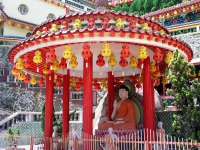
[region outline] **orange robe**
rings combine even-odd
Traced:
[[[111,127],[115,130],[132,130],[136,129],[135,117],[134,110],[134,106],[133,102],[129,99],[127,99],[123,101],[117,111],[116,118],[124,118],[122,119],[126,122],[124,123],[114,125],[114,123],[110,123],[104,122],[99,124],[98,129],[101,130],[106,130],[110,127]],[[116,123],[116,120],[115,121]]]

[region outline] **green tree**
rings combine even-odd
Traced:
[[[145,0],[144,3],[144,12],[146,13],[150,12],[153,5],[153,4],[152,0]]]
[[[158,10],[159,9],[161,4],[161,0],[153,0],[153,7],[157,8],[155,9]]]
[[[137,10],[135,9],[136,7],[136,3],[137,2],[133,1],[130,6],[129,9],[129,13],[133,13]]]
[[[122,5],[121,12],[127,12],[128,14],[129,10],[129,5],[128,7],[127,3],[125,3]]]
[[[118,5],[113,9],[114,11],[115,12],[121,11],[121,7],[122,6]]]
[[[185,60],[180,54],[178,50],[176,50],[173,55],[173,58],[169,65],[170,70],[167,77],[168,77],[169,81],[172,85],[172,89],[167,89],[167,94],[170,95],[174,96],[175,100],[174,104],[175,104],[180,111],[175,116],[174,114],[174,119],[171,130],[172,136],[176,136],[180,138],[189,139],[196,139],[200,142],[200,100],[199,102],[200,94],[200,84],[197,78],[193,78],[194,73],[195,69],[194,65],[187,62]],[[198,105],[194,105],[194,99],[196,98],[198,99],[197,104]]]

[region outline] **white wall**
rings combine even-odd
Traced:
[[[7,36],[17,36],[26,37],[26,35],[29,31],[30,32],[32,31],[20,28],[14,27],[11,25],[6,24],[8,23],[4,23],[4,34],[2,35]]]
[[[36,24],[39,24],[43,22],[48,19],[47,18],[48,14],[52,13],[57,17],[66,13],[66,9],[62,7],[59,7],[53,4],[39,0],[0,0],[1,1],[3,6],[4,6],[4,12],[9,16],[18,19]],[[28,8],[28,13],[25,15],[20,14],[18,10],[18,8],[20,4],[25,4]]]

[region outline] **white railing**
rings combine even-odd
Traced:
[[[16,112],[14,113],[1,121],[0,123],[0,127],[5,126],[6,123],[6,126],[11,126],[17,122],[19,121],[26,122],[39,122],[40,120],[41,112]],[[70,123],[82,123],[82,116],[83,118],[82,113],[83,115],[82,111],[78,110],[80,111],[76,111],[73,115],[70,116]],[[62,116],[62,112],[55,112],[56,119],[57,118],[58,118]],[[71,114],[74,111],[70,111]]]

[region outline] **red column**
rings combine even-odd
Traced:
[[[88,135],[92,135],[93,125],[93,116],[92,118],[93,109],[92,111],[93,99],[92,83],[93,77],[93,56],[91,56],[88,60],[84,60],[83,67],[84,72],[83,73],[83,126],[84,138],[88,138]],[[89,150],[88,143],[84,143],[84,150]],[[86,64],[87,62],[87,66]]]
[[[44,135],[46,138],[45,146],[45,150],[49,150],[50,148],[49,142],[50,142],[48,138],[48,137],[52,137],[53,127],[53,100],[54,84],[54,72],[50,73],[50,74],[46,76],[46,92],[45,109],[45,120]]]
[[[70,84],[70,70],[67,70],[67,75],[64,75],[63,78],[63,108],[62,123],[62,136],[65,138],[67,135],[69,131],[69,96],[70,92],[69,88]]]
[[[155,124],[155,109],[154,94],[154,90],[153,83],[151,78],[150,69],[150,59],[148,56],[147,59],[144,60],[144,62],[143,66],[144,66],[142,74],[143,74],[143,103],[144,121],[144,129],[147,129],[144,131],[148,131],[148,133],[151,129],[151,132],[156,130],[155,129],[156,125]],[[146,139],[144,140],[150,139],[150,134],[146,135]],[[151,135],[153,135],[152,133]],[[152,140],[152,137],[151,138]]]
[[[111,117],[113,109],[114,99],[114,75],[113,77],[112,72],[108,72],[108,117],[110,118],[108,118],[110,122],[112,120]]]
[[[166,96],[166,86],[167,85],[163,84],[163,96]]]

